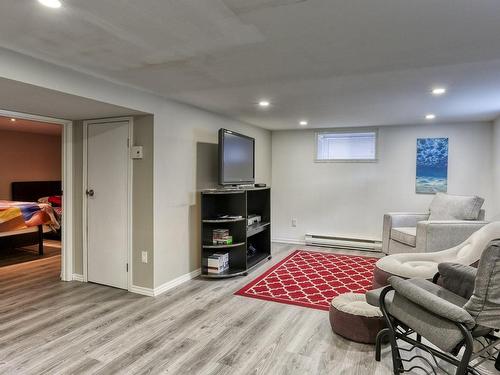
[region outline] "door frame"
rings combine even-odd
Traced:
[[[83,123],[83,168],[82,191],[82,206],[83,215],[82,219],[83,231],[83,281],[88,283],[88,233],[87,229],[88,209],[87,198],[85,192],[87,188],[88,178],[88,125],[93,124],[105,126],[109,123],[124,122],[128,122],[127,165],[127,234],[127,263],[128,267],[127,278],[127,290],[131,290],[133,283],[133,268],[132,245],[133,241],[132,232],[132,226],[133,202],[132,198],[133,194],[133,162],[131,158],[130,151],[133,141],[133,117],[128,116],[126,117],[111,118],[91,120],[85,120]]]
[[[61,243],[62,247],[61,252],[61,281],[73,281],[73,264],[74,244],[73,221],[74,210],[73,199],[73,122],[69,120],[55,118],[6,110],[0,109],[0,116],[15,118],[61,125],[63,130],[62,135],[62,180],[63,202],[62,229]]]

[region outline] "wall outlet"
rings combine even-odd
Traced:
[[[148,263],[148,252],[146,251],[142,251],[141,254],[141,259],[142,263]]]
[[[292,218],[291,222],[291,226],[293,227],[297,227],[297,220],[296,218]]]

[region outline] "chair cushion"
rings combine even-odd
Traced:
[[[407,245],[410,246],[415,247],[416,245],[416,227],[395,227],[397,228],[392,228],[391,233],[391,239]]]
[[[394,276],[389,279],[391,286],[396,290],[396,294],[400,294],[409,300],[423,307],[427,310],[451,321],[456,321],[462,323],[471,329],[476,325],[473,317],[462,307],[467,303],[466,299],[442,287],[427,280],[416,278],[408,280]]]
[[[458,263],[444,262],[438,264],[438,270],[440,274],[439,280],[441,285],[445,288],[462,297],[469,300],[474,290],[477,269],[471,266],[460,264]]]
[[[385,286],[367,291],[365,296],[367,303],[373,306],[380,307],[380,298],[382,291],[387,287]],[[394,290],[390,290],[386,295],[385,300],[387,306],[389,307],[394,297]],[[408,279],[407,281],[416,285],[420,286],[425,288],[425,284],[421,286],[421,281],[417,277],[412,279]]]
[[[477,220],[480,212],[481,207],[484,203],[484,199],[477,196],[471,196],[451,195],[443,193],[437,193],[430,205],[430,213],[429,220]]]
[[[379,288],[370,290],[366,292],[366,299],[367,303],[373,306],[380,307],[380,296],[382,292],[386,287],[386,286]],[[388,307],[391,303],[394,296],[394,290],[388,292],[385,299],[386,304]]]
[[[420,254],[416,253],[411,253],[407,254],[398,254],[392,255],[379,259],[376,263],[375,267],[388,274],[395,275],[405,278],[409,278],[418,277],[426,279],[431,279],[438,271],[438,265],[442,260],[437,257],[419,257]],[[435,254],[442,255],[437,253],[427,253],[430,254]]]
[[[331,304],[332,307],[338,310],[349,314],[366,317],[382,317],[382,313],[378,308],[371,305],[367,303],[366,298],[364,294],[354,293],[346,293],[338,296],[332,299]]]
[[[388,308],[389,313],[405,325],[411,328],[442,350],[448,352],[452,350],[463,340],[463,336],[461,332],[454,322],[444,319],[429,311],[399,294],[395,293],[392,302]]]
[[[448,352],[454,349],[463,339],[463,335],[456,325],[455,321],[463,322],[470,330],[475,324],[474,319],[462,308],[467,300],[446,290],[438,285],[422,279],[403,280],[397,277],[391,277],[389,281],[396,291],[393,299],[388,309],[389,313],[400,321],[420,334],[429,341],[444,351]]]
[[[472,296],[465,306],[465,309],[475,318],[477,323],[489,328],[500,329],[500,240],[496,240],[491,242],[489,246],[483,253],[480,260],[476,276],[474,292]]]

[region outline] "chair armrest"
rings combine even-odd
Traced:
[[[394,212],[392,213],[388,213],[384,215],[384,221],[388,220],[392,227],[416,227],[418,222],[424,220],[428,220],[430,213],[423,213],[401,212]]]
[[[391,229],[395,227],[416,227],[418,222],[422,220],[428,220],[430,213],[422,213],[400,212],[394,212],[392,213],[388,213],[384,215],[383,223],[383,227],[382,242],[383,252],[387,254],[389,249],[389,245]]]
[[[438,264],[438,270],[440,275],[439,280],[443,287],[452,292],[466,299],[470,298],[474,290],[477,269],[471,266],[454,263],[445,262]]]
[[[436,315],[456,323],[461,323],[465,325],[470,329],[475,326],[475,322],[471,315],[464,309],[430,292],[411,282],[412,279],[408,280],[393,276],[389,280],[390,284],[395,290],[397,294],[399,294],[430,312]]]
[[[424,220],[417,223],[416,240],[416,248],[417,252],[434,252],[451,248],[463,242],[475,232],[487,224],[487,221],[457,220],[435,221]]]

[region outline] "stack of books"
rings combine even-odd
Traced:
[[[227,229],[214,229],[212,233],[212,238],[214,246],[215,245],[229,245],[233,243],[233,238],[229,234],[229,230]]]
[[[217,274],[221,273],[225,271],[229,268],[229,253],[215,253],[204,259],[204,265],[207,269],[207,274]]]

